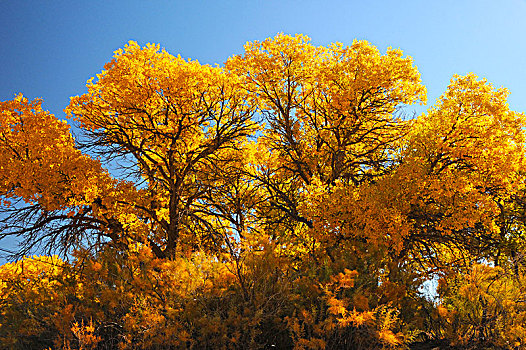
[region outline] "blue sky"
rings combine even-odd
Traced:
[[[509,100],[511,109],[526,112],[526,0],[427,0],[391,1],[375,0],[321,1],[297,0],[235,1],[231,0],[211,1],[112,0],[108,1],[0,0],[0,101],[11,99],[18,91],[30,98],[42,97],[45,108],[62,118],[70,96],[83,93],[88,79],[101,71],[104,64],[111,60],[114,51],[122,47],[131,39],[145,45],[149,42],[159,43],[170,53],[198,60],[202,63],[221,64],[231,55],[241,53],[246,41],[261,40],[281,32],[289,34],[302,33],[311,37],[314,44],[325,45],[336,41],[351,45],[354,38],[367,40],[384,52],[388,46],[399,48],[414,58],[428,91],[428,105],[432,104],[446,88],[452,75],[473,72],[498,86],[507,87],[511,93]],[[11,247],[7,242],[1,242],[0,247]]]
[[[349,45],[355,38],[368,40],[384,52],[388,46],[399,48],[414,58],[428,89],[429,105],[443,92],[453,74],[473,72],[498,86],[505,86],[511,91],[510,106],[517,111],[526,111],[526,39],[526,0],[513,0],[359,1],[273,1],[228,1],[160,1],[155,0],[133,1],[38,1],[0,0],[0,38],[2,45],[0,52],[0,100],[10,99],[18,91],[31,98],[40,97],[44,99],[44,107],[61,118],[70,96],[84,93],[86,80],[102,70],[103,64],[110,60],[115,50],[122,47],[129,41],[160,43],[170,53],[212,64],[222,64],[230,55],[241,53],[244,42],[266,38],[281,32],[291,34],[302,33],[311,37],[314,44],[324,45],[337,41]]]

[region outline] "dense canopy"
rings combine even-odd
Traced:
[[[460,346],[522,348],[526,339],[526,250],[525,115],[508,109],[507,91],[471,74],[453,77],[443,96],[423,115],[410,115],[410,104],[426,102],[426,91],[413,60],[395,48],[383,53],[366,41],[315,47],[305,35],[279,36],[246,44],[244,53],[214,67],[171,55],[157,45],[140,46],[133,41],[118,51],[98,76],[88,81],[86,94],[73,97],[65,110],[78,135],[75,139],[68,124],[42,109],[40,100],[29,101],[21,95],[0,104],[0,237],[17,236],[21,243],[19,257],[37,252],[48,256],[27,257],[0,267],[0,342],[10,348],[115,349],[254,349],[275,347],[281,349],[357,349],[402,348],[423,342]],[[438,280],[437,296],[422,291],[427,282]]]

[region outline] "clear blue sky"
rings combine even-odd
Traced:
[[[388,46],[399,48],[414,58],[428,91],[429,104],[433,104],[444,90],[453,74],[475,73],[499,86],[507,87],[511,92],[510,107],[518,111],[526,111],[526,0],[412,0],[408,1],[358,0],[337,1],[281,0],[204,1],[194,0],[179,1],[143,0],[69,1],[47,0],[0,0],[0,101],[11,99],[18,91],[31,98],[40,97],[44,99],[44,107],[62,118],[70,96],[84,93],[86,80],[98,73],[106,62],[110,61],[114,51],[122,47],[131,39],[145,45],[149,42],[161,44],[170,53],[212,64],[221,64],[231,55],[241,53],[245,42],[264,39],[280,32],[289,34],[302,33],[311,37],[314,44],[324,45],[337,41],[349,45],[355,38],[368,40],[384,52]],[[8,247],[7,242],[1,242],[0,246]]]
[[[19,91],[29,97],[43,97],[45,107],[61,118],[70,96],[85,92],[85,81],[100,71],[103,65],[111,59],[113,52],[132,39],[144,44],[148,42],[159,43],[171,53],[198,60],[203,63],[220,64],[233,54],[240,53],[245,42],[267,38],[281,32],[291,34],[302,33],[311,37],[314,44],[324,45],[336,41],[349,45],[355,38],[368,40],[384,51],[389,46],[400,48],[413,57],[427,87],[430,105],[443,92],[453,74],[475,73],[486,78],[497,86],[505,86],[511,90],[510,105],[515,110],[526,112],[526,0],[487,0],[383,1],[379,0],[317,1],[300,0],[294,1],[277,0],[255,1],[201,1],[197,0],[175,1],[146,0],[140,1],[78,1],[34,0],[30,1],[0,0],[0,38],[2,45],[0,51],[0,100],[10,99]]]

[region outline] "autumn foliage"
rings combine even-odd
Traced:
[[[472,75],[454,76],[444,95],[422,115],[407,114],[412,103],[426,104],[426,90],[411,58],[392,48],[384,54],[366,41],[315,47],[305,35],[279,36],[246,44],[244,53],[228,59],[223,66],[212,67],[171,55],[157,45],[140,46],[133,41],[118,51],[101,73],[87,82],[87,93],[72,98],[66,110],[68,123],[43,110],[41,100],[30,101],[21,95],[0,104],[0,237],[17,236],[20,242],[19,260],[0,266],[0,342],[5,349],[394,349],[435,342],[455,347],[519,349],[526,347],[526,253],[525,115],[509,110],[506,91]],[[438,280],[436,299],[422,288]]]

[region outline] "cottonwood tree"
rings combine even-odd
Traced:
[[[73,97],[65,113],[78,124],[80,135],[74,140],[68,124],[42,109],[40,100],[29,101],[21,95],[0,105],[0,191],[2,206],[0,238],[15,235],[22,238],[21,255],[41,247],[70,253],[71,262],[58,261],[59,268],[45,268],[49,260],[28,259],[1,268],[0,340],[18,347],[15,333],[25,325],[40,347],[107,348],[262,348],[395,348],[429,336],[451,343],[479,342],[479,346],[521,346],[526,334],[523,324],[525,229],[525,115],[508,109],[506,92],[473,75],[454,76],[444,95],[425,114],[409,118],[404,111],[413,103],[426,103],[426,92],[412,59],[391,48],[384,55],[366,41],[315,47],[305,35],[279,36],[246,44],[244,53],[227,59],[223,67],[213,67],[170,55],[157,45],[140,46],[132,41],[118,52],[97,77],[88,81],[86,94]],[[420,291],[425,280],[440,277],[439,306],[429,302]],[[37,294],[26,313],[18,299]],[[105,170],[120,163],[119,173]],[[13,328],[1,325],[16,319]]]

